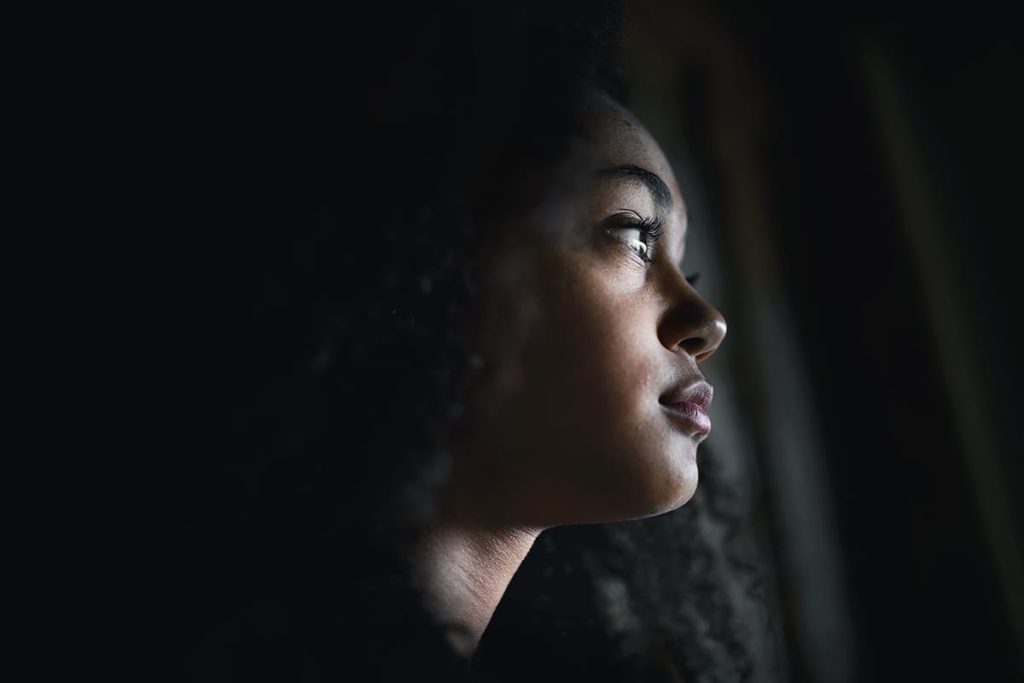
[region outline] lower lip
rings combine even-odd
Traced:
[[[700,405],[692,402],[679,402],[681,403],[664,404],[664,406],[673,417],[677,419],[695,433],[709,434],[711,430],[711,422],[706,412],[702,409]]]

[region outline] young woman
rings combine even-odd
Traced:
[[[533,680],[566,675],[536,648],[501,639],[490,623],[511,581],[545,529],[597,525],[661,515],[687,504],[698,486],[697,450],[712,428],[706,414],[714,392],[699,366],[723,343],[727,321],[694,287],[695,275],[685,272],[687,201],[661,148],[628,108],[614,57],[620,10],[614,2],[562,2],[487,9],[463,2],[393,21],[384,10],[357,30],[375,47],[370,58],[341,36],[296,41],[241,89],[259,96],[230,107],[243,154],[215,172],[216,218],[234,228],[220,252],[209,244],[212,286],[201,289],[211,312],[202,325],[206,362],[193,369],[203,388],[189,400],[204,405],[202,433],[185,490],[206,504],[189,506],[186,563],[175,607],[186,615],[180,667],[185,679],[362,680],[519,680],[501,647],[520,652]],[[680,671],[714,670],[718,680],[740,679],[746,669],[726,608],[715,604],[708,620],[670,612],[673,646],[692,658],[645,669],[646,645],[632,663],[595,649],[562,665],[610,680],[674,680]]]
[[[437,612],[461,627],[464,640],[455,641],[460,652],[471,654],[512,576],[541,531],[554,526],[628,520],[670,511],[689,501],[697,486],[696,451],[712,429],[706,413],[714,391],[697,367],[721,344],[727,325],[721,314],[703,299],[683,272],[687,215],[685,202],[662,150],[634,116],[608,96],[596,91],[589,98],[580,148],[580,187],[554,199],[533,221],[522,220],[494,257],[497,299],[521,307],[519,318],[491,317],[485,336],[495,347],[485,354],[494,360],[494,372],[473,388],[464,434],[443,493],[443,506],[422,537],[417,557],[427,592]]]

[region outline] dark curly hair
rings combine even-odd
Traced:
[[[202,126],[197,153],[209,161],[193,207],[217,228],[205,241],[204,309],[197,397],[202,427],[183,487],[189,499],[182,524],[191,589],[178,606],[187,617],[180,669],[189,681],[219,670],[241,679],[323,680],[356,670],[364,680],[519,680],[582,674],[604,680],[741,681],[755,677],[749,630],[760,578],[727,537],[744,503],[710,460],[696,499],[676,512],[637,522],[554,529],[542,534],[497,614],[471,669],[452,654],[410,584],[406,549],[434,512],[435,496],[448,471],[451,440],[461,426],[467,387],[493,368],[479,337],[489,258],[525,214],[573,183],[574,157],[586,93],[597,88],[626,104],[628,96],[615,55],[623,11],[615,0],[505,3],[452,2],[398,11],[384,3],[358,21],[263,21],[213,32],[198,100],[216,125]],[[497,315],[514,320],[514,295]]]

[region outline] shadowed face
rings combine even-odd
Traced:
[[[671,169],[658,144],[628,111],[604,96],[595,96],[587,121],[587,141],[593,164],[581,191],[564,204],[558,231],[536,230],[513,236],[494,264],[502,295],[516,305],[516,316],[493,315],[486,326],[496,369],[474,392],[469,415],[471,433],[456,456],[455,495],[487,518],[538,528],[562,525],[635,519],[675,509],[693,497],[698,481],[696,450],[710,428],[698,408],[703,399],[688,391],[704,381],[697,365],[713,353],[725,337],[726,321],[688,282],[682,270],[688,211]]]

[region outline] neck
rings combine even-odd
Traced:
[[[446,638],[461,656],[470,657],[475,650],[502,596],[516,571],[529,551],[541,530],[482,524],[462,517],[449,515],[443,517],[425,531],[417,546],[416,555],[420,584],[424,591],[428,606],[446,627]]]

